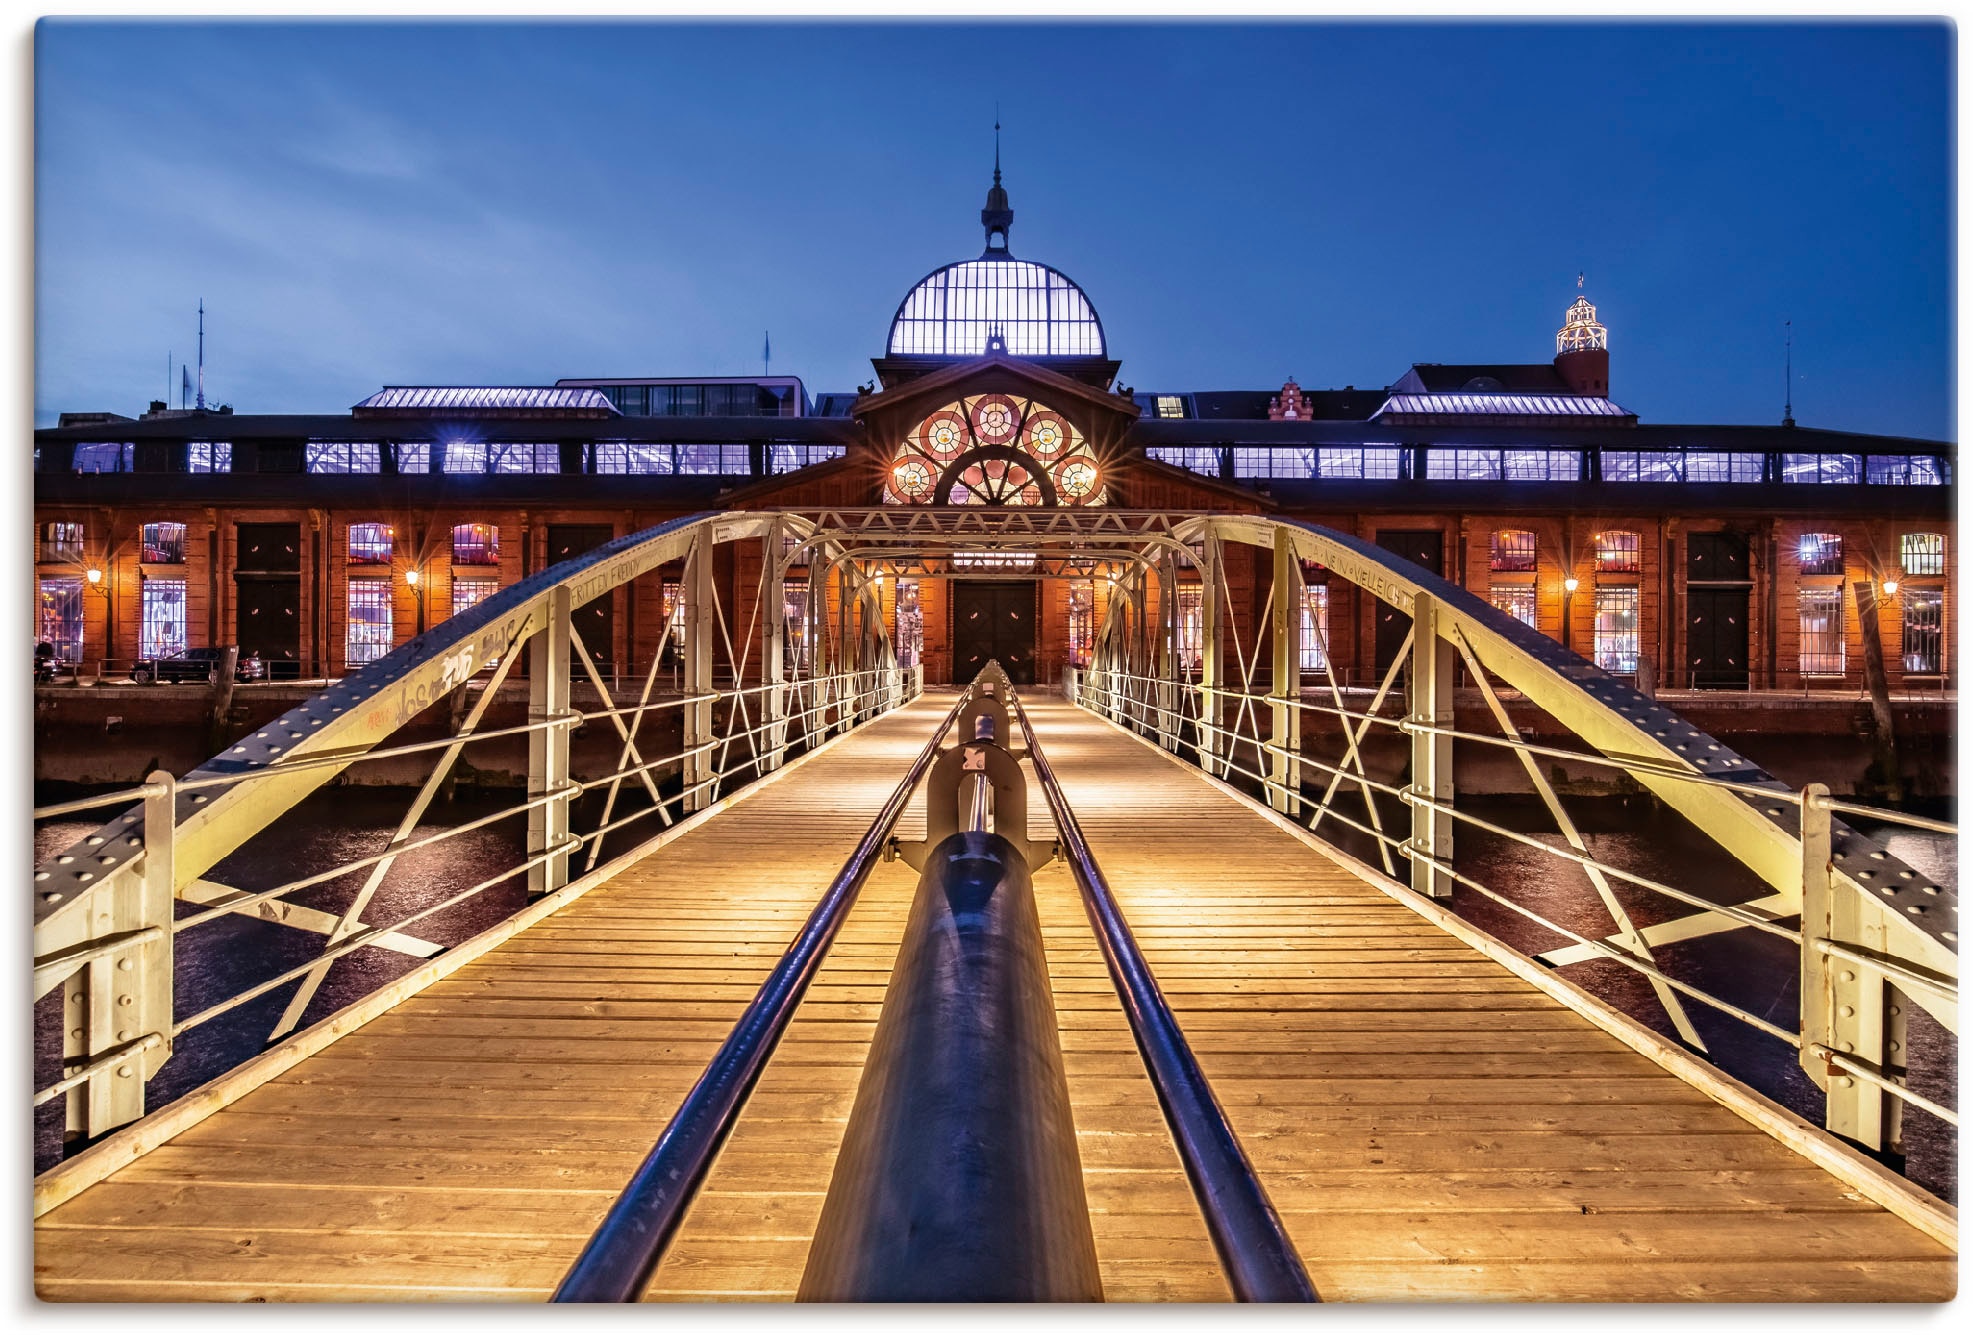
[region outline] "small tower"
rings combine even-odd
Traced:
[[[1279,395],[1271,399],[1268,408],[1269,420],[1308,421],[1313,415],[1296,381],[1291,377],[1285,383]]]
[[[1008,232],[1014,217],[1007,194],[1001,183],[999,140],[1000,125],[996,118],[995,129],[995,163],[992,186],[987,195],[986,205],[981,212],[981,220],[986,236],[986,256],[1008,255]],[[995,244],[996,235],[999,243]]]
[[[1580,293],[1566,312],[1564,326],[1557,333],[1555,367],[1574,393],[1586,396],[1607,397],[1609,365],[1607,330],[1596,318],[1596,308]],[[1578,287],[1582,287],[1583,277],[1579,274]]]

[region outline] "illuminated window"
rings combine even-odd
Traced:
[[[771,444],[768,448],[768,472],[776,474],[786,473],[845,456],[846,448],[840,445],[786,444]]]
[[[1217,477],[1221,470],[1221,450],[1216,447],[1185,447],[1153,446],[1146,449],[1146,457],[1200,474]]]
[[[456,616],[476,606],[498,592],[500,586],[497,580],[478,578],[454,578],[451,588],[451,614]]]
[[[1640,569],[1640,534],[1631,531],[1613,530],[1595,534],[1595,568],[1598,573],[1637,573]]]
[[[1843,543],[1841,535],[1826,533],[1808,533],[1801,536],[1798,543],[1799,572],[1806,575],[1840,575],[1844,573]]]
[[[430,444],[426,442],[396,444],[393,448],[397,471],[402,474],[423,474],[429,472],[430,464]]]
[[[1862,456],[1857,454],[1823,454],[1789,453],[1782,456],[1782,481],[1792,483],[1852,484],[1862,482]]]
[[[1176,651],[1181,671],[1194,672],[1201,669],[1204,631],[1203,620],[1203,591],[1199,585],[1180,585],[1177,590],[1176,617]]]
[[[1438,480],[1501,481],[1574,481],[1580,478],[1581,456],[1577,451],[1525,449],[1436,448],[1427,451],[1427,478]]]
[[[195,442],[187,444],[187,471],[191,473],[229,473],[231,469],[232,447],[229,442]]]
[[[1601,456],[1603,481],[1619,482],[1759,483],[1764,477],[1764,455],[1752,452],[1680,451],[1637,452],[1604,450]]]
[[[664,581],[661,585],[661,613],[669,645],[675,650],[682,650],[684,636],[684,609],[682,597],[682,583],[675,581]]]
[[[40,579],[38,583],[37,618],[37,639],[53,645],[57,656],[62,662],[77,663],[82,655],[84,620],[83,583],[81,577],[66,576]]]
[[[487,445],[488,472],[505,474],[555,474],[561,471],[559,445],[551,443],[499,443]]]
[[[1945,535],[1932,533],[1903,534],[1900,543],[1902,568],[1907,575],[1919,576],[1940,575],[1945,574]]]
[[[83,523],[59,521],[41,525],[39,560],[46,562],[80,562],[84,559],[83,550],[85,532]]]
[[[751,473],[750,450],[746,444],[682,444],[676,446],[677,472],[683,475],[747,475]]]
[[[1232,453],[1234,475],[1239,478],[1265,478],[1306,479],[1317,475],[1317,451],[1310,448],[1286,447],[1234,447]]]
[[[1304,671],[1321,671],[1327,669],[1330,660],[1327,650],[1329,636],[1329,586],[1325,583],[1306,585],[1303,590],[1301,621],[1300,669]]]
[[[1637,672],[1638,652],[1638,619],[1639,591],[1633,585],[1597,588],[1593,648],[1594,660],[1597,666],[1611,673],[1630,674]]]
[[[468,474],[483,473],[487,470],[488,448],[484,442],[462,441],[445,442],[442,451],[442,470],[449,474]]]
[[[348,607],[345,654],[345,662],[351,669],[373,661],[390,652],[393,636],[392,588],[389,580],[380,578],[351,578],[348,583]]]
[[[456,565],[497,565],[499,561],[499,537],[497,526],[483,523],[467,523],[454,526],[451,531],[451,545],[452,563]]]
[[[1536,589],[1531,585],[1496,585],[1489,588],[1489,601],[1493,607],[1531,627],[1536,626]]]
[[[1083,292],[1061,272],[1037,263],[995,257],[947,265],[922,280],[900,306],[891,329],[887,350],[893,356],[978,357],[986,352],[990,337],[998,339],[1013,357],[1103,357],[1105,350],[1100,322]]]
[[[387,563],[393,559],[394,534],[390,527],[379,523],[350,524],[348,536],[348,561],[352,564]]]
[[[1537,569],[1536,536],[1532,530],[1499,530],[1491,533],[1489,540],[1489,570],[1497,572],[1533,572]]]
[[[893,456],[883,495],[885,504],[974,504],[1000,506],[1098,505],[1107,498],[1102,476],[1078,429],[1062,415],[1043,404],[1012,395],[991,392],[952,402],[923,419],[906,437]]]
[[[1174,395],[1158,395],[1156,399],[1157,416],[1166,419],[1183,419],[1186,415],[1182,398]]]
[[[923,621],[919,581],[900,579],[896,584],[894,649],[899,667],[911,668],[922,663],[923,647]]]
[[[143,525],[141,534],[142,562],[149,564],[182,564],[186,558],[184,554],[186,526],[182,523],[152,523]]]
[[[146,579],[142,581],[139,655],[147,660],[181,653],[187,648],[186,581],[182,579]]]
[[[76,473],[100,473],[129,472],[134,470],[134,443],[82,442],[74,447],[72,467]]]
[[[1905,673],[1924,675],[1943,673],[1943,609],[1944,591],[1940,589],[1906,589],[1903,595],[1902,663]]]
[[[1370,445],[1362,447],[1321,447],[1317,452],[1317,475],[1326,478],[1398,479],[1401,475],[1404,450],[1395,446]]]
[[[381,472],[381,446],[375,442],[330,441],[310,440],[303,446],[306,471],[312,474],[376,474]]]
[[[1806,588],[1798,590],[1798,608],[1800,637],[1799,670],[1804,675],[1842,675],[1846,668],[1846,651],[1841,587],[1828,588]]]
[[[1091,661],[1095,631],[1095,593],[1093,580],[1071,580],[1068,587],[1068,660],[1073,667],[1088,667]]]
[[[596,473],[614,475],[670,475],[676,471],[671,445],[618,441],[602,441],[595,444],[594,467]]]
[[[1891,485],[1945,485],[1950,479],[1948,462],[1939,456],[1923,455],[1881,456],[1873,455],[1866,459],[1866,479],[1870,484]]]
[[[790,584],[784,587],[784,624],[785,628],[784,669],[788,674],[797,674],[808,670],[809,627],[808,622],[809,588],[805,585]],[[674,624],[682,630],[682,620]],[[670,585],[668,589],[677,589],[677,585]],[[675,598],[675,593],[666,596]]]

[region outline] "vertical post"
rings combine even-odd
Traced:
[[[1158,731],[1161,747],[1175,753],[1178,748],[1178,728],[1177,724],[1179,668],[1177,652],[1177,586],[1175,557],[1168,551],[1162,555],[1158,569],[1160,585],[1156,672],[1158,680]]]
[[[1885,797],[1893,803],[1902,800],[1902,784],[1881,639],[1876,581],[1873,576],[1853,581],[1853,593],[1858,615],[1863,652],[1864,680],[1871,707],[1873,755]]]
[[[562,719],[572,708],[571,590],[562,585],[551,596],[546,625],[538,632],[529,659],[530,681],[529,722],[535,724]],[[529,798],[565,791],[570,782],[571,725],[561,721],[552,727],[539,727],[529,733]],[[528,808],[528,851],[531,858],[568,841],[571,828],[569,798],[564,794]],[[568,857],[565,852],[530,866],[528,873],[528,893],[532,899],[553,891],[567,884]]]
[[[1407,722],[1420,727],[1446,729],[1453,727],[1453,685],[1456,648],[1441,631],[1438,600],[1421,592],[1414,597],[1411,662],[1407,683],[1410,707]],[[1425,859],[1450,867],[1453,855],[1453,817],[1415,801],[1411,807],[1411,835],[1406,847],[1412,853],[1410,881],[1413,891],[1435,898],[1450,898],[1453,889],[1450,874]],[[1408,792],[1414,797],[1450,807],[1454,801],[1452,738],[1441,732],[1413,731],[1411,742],[1411,775]]]
[[[1133,729],[1141,734],[1146,730],[1146,698],[1149,693],[1144,679],[1151,675],[1151,642],[1147,619],[1147,589],[1148,573],[1144,567],[1138,565],[1132,573],[1130,586],[1130,612],[1132,620],[1132,632],[1130,642],[1132,656],[1130,695]]]
[[[683,809],[689,813],[709,806],[714,755],[708,744],[714,740],[714,702],[709,697],[713,690],[714,643],[717,636],[713,582],[713,534],[710,526],[702,526],[695,535],[686,559],[680,595],[684,603],[682,630],[683,691],[689,702],[684,708],[683,744],[686,750],[681,773],[685,787]]]
[[[1219,589],[1221,549],[1218,537],[1209,530],[1205,538],[1201,567],[1201,672],[1199,692],[1198,744],[1200,766],[1211,776],[1225,777],[1217,759],[1223,749],[1221,733],[1221,702],[1218,690],[1222,668],[1223,646]]]
[[[786,519],[779,517],[772,519],[762,540],[763,573],[762,596],[766,601],[760,620],[762,627],[761,656],[761,708],[763,731],[756,750],[761,756],[759,771],[764,774],[780,768],[784,763],[787,740],[784,648],[786,637],[786,568],[784,561]]]
[[[1271,743],[1276,749],[1269,753],[1267,790],[1270,805],[1279,812],[1294,813],[1301,782],[1300,743],[1300,649],[1302,581],[1288,530],[1276,529],[1274,542],[1271,687],[1270,692]]]
[[[1818,803],[1830,794],[1825,784],[1809,784],[1802,791],[1801,828],[1802,899],[1801,1006],[1801,1067],[1825,1093],[1825,1125],[1828,1130],[1872,1150],[1896,1140],[1902,1125],[1896,1098],[1836,1068],[1819,1049],[1839,1053],[1886,1072],[1903,1062],[1904,999],[1894,1001],[1882,976],[1852,961],[1830,957],[1818,947],[1823,941],[1880,951],[1885,945],[1881,921],[1868,921],[1866,915],[1881,917],[1875,905],[1864,905],[1832,874],[1832,813]],[[1887,1040],[1894,1038],[1900,1044],[1887,1062]]]

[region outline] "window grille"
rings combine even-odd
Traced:
[[[1492,606],[1530,627],[1536,626],[1537,608],[1537,592],[1532,585],[1495,585],[1489,589],[1489,600]]]
[[[1437,480],[1495,481],[1576,481],[1580,475],[1580,453],[1573,451],[1536,449],[1507,449],[1442,448],[1427,450],[1427,478]]]
[[[394,532],[389,526],[379,523],[350,524],[348,532],[348,562],[354,564],[387,563],[393,559]]]
[[[1104,343],[1096,314],[1079,288],[1058,271],[1040,264],[997,257],[953,264],[931,274],[910,292],[895,318],[887,347],[891,356],[973,357],[984,354],[989,338],[999,338],[1010,356],[1021,357],[1104,356]]]
[[[52,644],[59,659],[67,663],[77,663],[82,657],[84,625],[83,581],[79,576],[41,578],[38,585],[37,638]]]
[[[1602,480],[1613,482],[1759,483],[1764,477],[1764,456],[1756,452],[1684,451],[1622,451],[1606,450],[1601,453]]]
[[[144,579],[142,583],[139,655],[147,659],[163,657],[183,652],[187,646],[186,631],[186,581],[182,579]]]
[[[348,606],[345,661],[351,669],[371,662],[387,654],[392,647],[393,631],[392,586],[386,578],[351,578],[348,583]]]
[[[1845,572],[1842,535],[1827,533],[1805,533],[1798,540],[1798,555],[1800,572],[1805,575],[1840,575]]]
[[[1866,459],[1866,481],[1872,484],[1889,485],[1945,485],[1949,480],[1949,463],[1941,457],[1929,455],[1904,455],[1898,456],[1872,455]]]
[[[189,442],[187,450],[187,472],[192,473],[231,473],[232,447],[230,442]]]
[[[682,475],[746,475],[751,473],[750,452],[746,444],[681,444],[676,447],[677,462],[676,471]]]
[[[1095,629],[1095,589],[1093,580],[1071,580],[1068,587],[1068,658],[1071,665],[1077,667],[1088,667],[1092,658]]]
[[[1638,670],[1638,620],[1639,590],[1630,586],[1597,588],[1593,648],[1595,664],[1607,672],[1630,675]]]
[[[381,472],[381,446],[375,442],[360,442],[309,440],[304,447],[305,470],[311,474],[376,474]]]
[[[1782,456],[1782,481],[1791,483],[1854,484],[1862,481],[1862,456],[1857,454],[1821,454],[1789,453]]]
[[[1181,671],[1191,672],[1201,670],[1204,632],[1203,615],[1203,591],[1200,586],[1181,584],[1177,591],[1177,604],[1176,649]]]
[[[185,558],[184,554],[186,526],[182,523],[161,522],[143,525],[141,534],[142,562],[149,564],[182,564]]]
[[[1920,576],[1945,575],[1945,535],[1933,533],[1912,533],[1902,535],[1900,544],[1902,568],[1907,575]]]
[[[500,443],[486,446],[489,472],[504,474],[556,474],[561,472],[560,445],[552,443]]]
[[[895,635],[894,647],[898,665],[906,669],[921,664],[923,652],[923,621],[919,581],[901,579],[896,582],[896,598],[894,612]]]
[[[771,444],[769,448],[768,468],[771,473],[785,473],[845,456],[845,447],[836,445]]]
[[[788,674],[799,674],[809,670],[808,655],[809,631],[808,620],[809,588],[805,585],[784,585],[784,624],[785,628],[784,667]],[[673,618],[674,637],[682,631],[682,608],[676,604],[678,585],[669,583],[665,588],[667,618]]]
[[[1317,451],[1317,475],[1326,478],[1371,479],[1398,479],[1401,475],[1404,450],[1395,446],[1370,445],[1362,447],[1322,447]]]
[[[401,474],[424,474],[430,472],[430,457],[431,447],[428,442],[400,443],[393,446],[397,470]]]
[[[1164,419],[1183,419],[1186,415],[1182,398],[1174,395],[1160,395],[1156,397],[1157,416]]]
[[[84,558],[85,529],[83,523],[58,521],[42,524],[39,560],[46,562],[81,562]]]
[[[1537,570],[1536,534],[1529,530],[1499,530],[1491,533],[1489,539],[1489,570],[1497,572],[1533,572]]]
[[[618,441],[601,441],[594,446],[594,469],[597,474],[620,475],[670,475],[676,471],[670,444],[654,444]]]
[[[483,523],[466,523],[453,526],[451,533],[452,563],[456,565],[497,565],[499,561],[499,534],[496,526]]]
[[[1595,534],[1595,568],[1598,573],[1637,573],[1640,569],[1640,534],[1630,531],[1613,530]]]
[[[134,471],[134,443],[84,442],[74,446],[72,466],[76,473],[109,473]]]
[[[1804,675],[1842,675],[1846,669],[1846,651],[1841,587],[1798,589],[1799,645],[1799,670]]]
[[[442,452],[442,468],[446,474],[474,474],[487,472],[488,448],[484,442],[462,441],[445,442]]]
[[[1288,447],[1233,447],[1233,474],[1239,478],[1255,478],[1306,479],[1316,475],[1316,451],[1310,448]]]
[[[1216,447],[1186,447],[1155,446],[1146,448],[1146,457],[1203,475],[1217,477],[1221,473],[1221,450]]]
[[[477,578],[454,578],[451,587],[451,605],[452,615],[456,616],[476,606],[499,591],[498,580]]]
[[[1930,675],[1943,673],[1943,611],[1944,591],[1940,589],[1908,589],[1903,593],[1902,650],[1903,669],[1907,674]]]
[[[1304,671],[1323,671],[1329,667],[1328,643],[1329,639],[1329,586],[1325,583],[1306,585],[1303,590],[1301,618],[1300,668]]]

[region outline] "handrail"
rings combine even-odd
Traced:
[[[551,1297],[554,1302],[636,1302],[655,1271],[842,924],[966,699],[963,695],[938,726],[823,895],[802,928],[594,1233]]]
[[[1232,1129],[1137,944],[1115,896],[1092,853],[1017,695],[1008,693],[1024,733],[1028,756],[1046,795],[1063,849],[1081,892],[1084,905],[1234,1296],[1242,1302],[1321,1301],[1272,1203]]]

